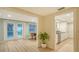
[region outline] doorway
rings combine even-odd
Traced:
[[[55,16],[55,30],[56,28],[55,35],[55,39],[56,37],[55,42],[56,51],[63,52],[70,52],[74,51],[73,46],[74,46],[73,43],[74,45],[73,41],[74,43],[73,38],[73,33],[74,35],[73,31],[74,27],[73,29],[73,12],[68,12],[70,13],[67,13]]]

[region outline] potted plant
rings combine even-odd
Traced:
[[[46,46],[46,43],[49,38],[49,35],[45,32],[41,32],[40,34],[39,32],[38,38],[41,40],[42,44],[41,43],[42,48],[46,48],[47,44]]]

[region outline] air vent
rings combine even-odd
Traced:
[[[57,10],[62,10],[66,7],[62,7]]]

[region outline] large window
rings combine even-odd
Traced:
[[[14,35],[13,30],[13,24],[9,23],[7,25],[7,37],[11,39],[12,37],[13,39],[13,33]]]
[[[19,39],[20,38],[22,38],[22,24],[18,24],[17,31]]]
[[[31,31],[29,32],[36,33],[36,24],[30,24],[29,28],[30,27],[29,29]]]

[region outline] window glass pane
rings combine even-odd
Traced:
[[[22,24],[18,24],[18,28],[17,29],[18,33],[18,37],[21,38],[22,38]]]
[[[13,31],[13,24],[8,24],[8,31]]]
[[[8,32],[8,37],[13,37],[13,32]]]
[[[10,24],[10,22],[7,26],[7,34],[8,38],[12,38],[13,36],[13,24]]]
[[[35,24],[31,24],[29,25],[30,29],[29,27],[30,32],[36,32],[36,25]]]

